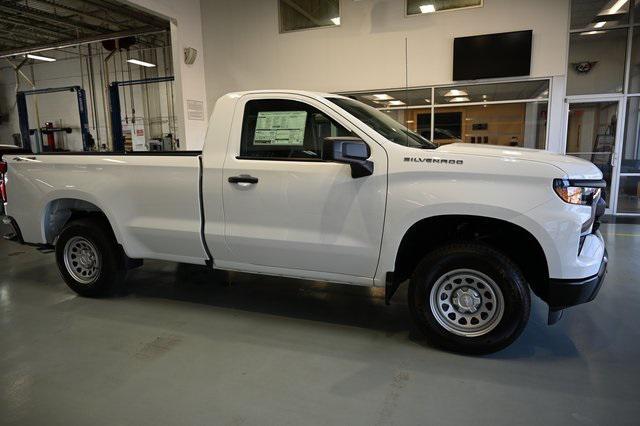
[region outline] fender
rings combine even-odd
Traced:
[[[426,219],[433,219],[444,216],[469,216],[500,220],[510,223],[523,229],[531,234],[537,241],[543,249],[547,261],[558,257],[553,244],[549,244],[550,238],[545,230],[519,212],[506,208],[489,205],[471,205],[463,203],[446,203],[442,204],[426,206],[420,209],[414,209],[406,213],[392,232],[384,232],[380,259],[373,286],[389,288],[392,277],[388,273],[394,271],[397,254],[403,239],[409,230],[416,224]]]
[[[55,190],[48,193],[43,197],[39,210],[40,214],[40,221],[41,241],[47,244],[46,226],[47,228],[48,211],[51,205],[56,201],[67,199],[83,201],[93,205],[105,215],[113,231],[117,241],[127,252],[124,243],[123,245],[122,232],[114,216],[113,212],[92,194],[86,192],[73,189],[65,189],[63,190]]]

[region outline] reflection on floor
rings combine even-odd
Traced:
[[[611,261],[608,279],[596,301],[567,311],[559,325],[546,327],[546,308],[536,298],[530,321],[522,337],[513,346],[497,354],[480,358],[460,356],[432,348],[410,325],[402,291],[389,307],[385,306],[381,290],[236,274],[232,286],[222,286],[202,269],[161,262],[149,262],[128,276],[130,289],[127,295],[99,300],[79,298],[66,288],[56,272],[52,254],[42,254],[33,249],[0,240],[0,423],[19,424],[267,424],[463,424],[472,419],[474,424],[636,424],[640,413],[640,331],[638,313],[640,302],[640,225],[603,224]]]

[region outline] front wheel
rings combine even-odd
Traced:
[[[62,231],[56,242],[56,259],[59,271],[66,284],[79,295],[90,297],[106,296],[120,288],[123,284],[126,273],[115,238],[107,224],[96,218],[82,218],[69,223]]]
[[[486,245],[471,243],[467,244],[449,244],[428,254],[420,263],[411,280],[408,297],[412,318],[429,340],[447,349],[457,352],[475,354],[493,353],[509,345],[521,334],[529,318],[530,306],[530,294],[525,280],[517,266],[501,253]]]

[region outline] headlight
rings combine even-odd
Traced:
[[[553,183],[554,190],[563,201],[571,204],[591,206],[595,200],[599,199],[602,189],[606,187],[606,182],[603,180],[577,180],[555,179]]]

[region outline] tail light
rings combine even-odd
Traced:
[[[7,171],[7,163],[0,161],[0,175],[6,173]]]

